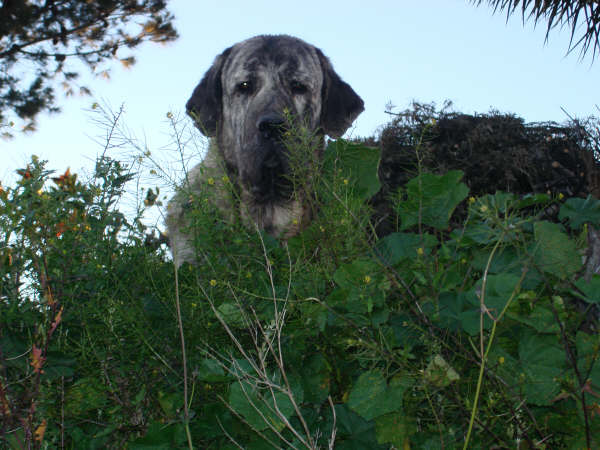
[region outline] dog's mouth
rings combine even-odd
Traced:
[[[276,156],[265,160],[260,170],[260,174],[256,182],[251,184],[249,189],[252,196],[257,203],[273,203],[291,200],[293,193],[293,185],[287,173],[286,163]]]

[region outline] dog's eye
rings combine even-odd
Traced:
[[[236,86],[236,90],[241,93],[250,93],[252,89],[252,83],[249,81],[242,81]]]
[[[296,95],[304,94],[308,91],[308,87],[302,83],[298,81],[292,81],[290,87],[293,94],[298,94]]]

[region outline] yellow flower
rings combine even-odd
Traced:
[[[169,112],[166,114],[167,118],[172,119],[173,117],[173,113],[171,112]]]
[[[228,183],[229,181],[229,179],[227,175],[224,175],[222,178],[222,180],[224,183]]]
[[[488,209],[489,208],[485,205],[483,205],[480,207],[480,211],[483,213],[485,213]]]
[[[213,279],[211,279],[210,282],[209,282],[212,287],[215,287],[217,285],[217,281]]]
[[[499,364],[504,364],[505,360],[506,359],[502,356],[501,355],[498,359]]]
[[[293,226],[294,225],[298,225],[298,221],[295,217],[292,221]]]
[[[564,196],[563,193],[559,193],[558,197],[560,201],[561,200],[565,197]]]
[[[364,279],[363,279],[365,284],[369,284],[371,281],[371,277],[369,275],[365,275]]]
[[[248,271],[246,274],[246,278],[250,279],[251,277],[252,279],[252,273]]]
[[[468,198],[470,199],[468,200],[470,204],[474,203],[476,201],[475,197],[472,196]]]
[[[348,179],[344,179],[343,181],[344,185],[348,185],[349,184],[349,180]]]
[[[214,185],[215,181],[214,178],[210,177],[207,179],[207,183],[210,185]]]
[[[418,255],[421,256],[424,254],[424,249],[422,247],[418,247],[420,248],[416,248],[418,249],[416,250]]]

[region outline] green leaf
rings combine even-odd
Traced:
[[[556,276],[562,279],[565,279],[571,276],[579,270],[581,266],[581,258],[577,250],[575,242],[569,238],[567,234],[563,232],[562,227],[558,224],[544,221],[534,223],[534,235],[536,243],[536,249],[534,257],[535,262],[538,267],[545,272]]]
[[[581,298],[588,303],[600,303],[600,275],[594,274],[589,282],[585,281],[582,277],[573,284],[582,292],[573,291],[574,294]]]
[[[450,366],[442,356],[438,354],[433,357],[425,370],[424,376],[426,381],[438,387],[445,387],[453,382],[458,381],[460,377],[456,370]]]
[[[49,381],[57,379],[61,377],[72,377],[74,374],[74,369],[78,362],[73,358],[66,356],[62,352],[50,351],[47,356],[47,361],[44,367],[44,373],[41,378],[45,381]]]
[[[239,306],[234,303],[228,302],[220,305],[217,310],[221,315],[224,321],[230,326],[239,328],[241,327],[245,327],[244,315]]]
[[[342,288],[347,289],[364,288],[375,283],[375,278],[379,273],[379,265],[371,259],[358,259],[348,264],[345,264],[337,269],[333,275],[333,280]]]
[[[98,379],[93,377],[87,377],[79,380],[72,385],[67,391],[65,398],[65,409],[72,416],[79,416],[88,411],[100,409],[105,406],[108,400],[104,387]]]
[[[359,377],[352,389],[348,401],[348,406],[366,420],[370,420],[374,418],[388,413],[402,410],[402,405],[404,392],[408,386],[403,381],[401,378],[393,378],[388,386],[384,377],[380,371],[376,370],[372,370],[364,373]]]
[[[301,381],[305,394],[305,401],[316,404],[320,404],[326,400],[330,392],[331,374],[331,369],[326,359],[320,354],[315,354],[304,361],[300,370],[302,376]]]
[[[356,196],[363,200],[369,199],[378,192],[381,186],[378,178],[377,171],[380,158],[380,153],[379,149],[365,146],[361,144],[351,143],[341,139],[329,143],[325,152],[324,159],[324,170],[332,172],[337,169],[337,175],[349,180],[353,188],[352,193]]]
[[[377,441],[379,444],[390,443],[399,449],[404,448],[410,448],[409,437],[416,431],[414,422],[403,413],[393,413],[381,416],[376,419],[376,431]]]
[[[514,274],[508,273],[504,273],[496,275],[488,275],[483,299],[486,306],[491,312],[494,317],[497,317],[505,306],[519,283],[520,278]],[[474,290],[474,294],[481,291],[483,284],[483,279],[480,279],[476,284]]]
[[[589,334],[579,331],[576,336],[577,360],[577,364],[580,372],[585,374],[586,378],[591,381],[591,386],[596,386],[600,385],[600,334]]]
[[[228,378],[224,370],[221,366],[216,360],[212,359],[203,359],[200,363],[196,370],[196,375],[198,379],[207,382],[221,382],[227,380]]]
[[[570,198],[560,207],[559,218],[561,220],[567,219],[569,221],[569,225],[574,228],[579,228],[586,222],[596,224],[600,222],[600,200],[599,200],[589,195],[586,199],[576,198]]]
[[[178,414],[178,410],[183,407],[183,395],[177,392],[171,393],[165,393],[159,390],[158,395],[158,401],[165,415],[170,418],[175,418]]]
[[[381,449],[386,449],[389,447],[381,447],[375,444],[376,438],[375,431],[375,427],[372,421],[367,421],[353,411],[345,404],[335,404],[335,410],[336,418],[335,425],[337,429],[337,436],[335,449],[348,450]],[[326,430],[330,430],[334,424],[333,419],[328,408],[325,413],[329,419],[324,428]]]
[[[167,450],[178,447],[186,442],[185,432],[182,424],[167,425],[155,422],[149,425],[145,436],[138,438],[126,447],[133,450]]]
[[[538,332],[541,333],[556,333],[560,331],[559,325],[556,320],[552,311],[549,309],[539,305],[536,305],[531,313],[527,317],[521,312],[508,312],[507,315],[512,319],[530,326]]]
[[[413,233],[401,233],[397,232],[386,236],[378,241],[375,247],[376,254],[387,264],[391,266],[395,265],[406,259],[413,259],[417,257],[417,249],[422,248],[424,254],[429,254],[438,243],[437,239],[432,235],[425,233],[421,235]]]
[[[279,431],[284,429],[285,423],[281,417],[276,414],[275,403],[280,414],[288,420],[294,411],[294,407],[289,397],[283,392],[277,389],[273,389],[274,395],[266,388],[262,387],[258,387],[250,382],[240,379],[230,385],[229,400],[230,406],[247,420],[249,424],[259,430],[264,430],[268,428],[269,424]],[[300,404],[303,400],[303,390],[297,379],[292,377],[288,374],[290,380],[295,403]],[[278,385],[278,379],[272,380]]]
[[[399,204],[398,211],[401,221],[401,229],[406,229],[418,224],[428,225],[438,229],[445,229],[454,210],[459,203],[467,197],[469,190],[465,184],[459,182],[464,174],[460,171],[451,171],[443,175],[437,175],[429,173],[423,173],[409,181],[406,185],[406,200]]]
[[[527,402],[542,406],[551,404],[554,397],[558,394],[560,389],[559,378],[565,366],[565,353],[558,345],[556,336],[536,334],[532,333],[523,337],[519,341],[519,355],[520,365],[523,371],[523,393],[527,398]]]

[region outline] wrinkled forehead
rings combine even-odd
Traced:
[[[233,48],[224,66],[223,77],[228,80],[234,79],[239,80],[256,74],[261,71],[283,75],[287,78],[308,81],[320,86],[323,80],[323,76],[320,61],[314,47],[296,39],[292,38],[258,37],[236,44]]]

